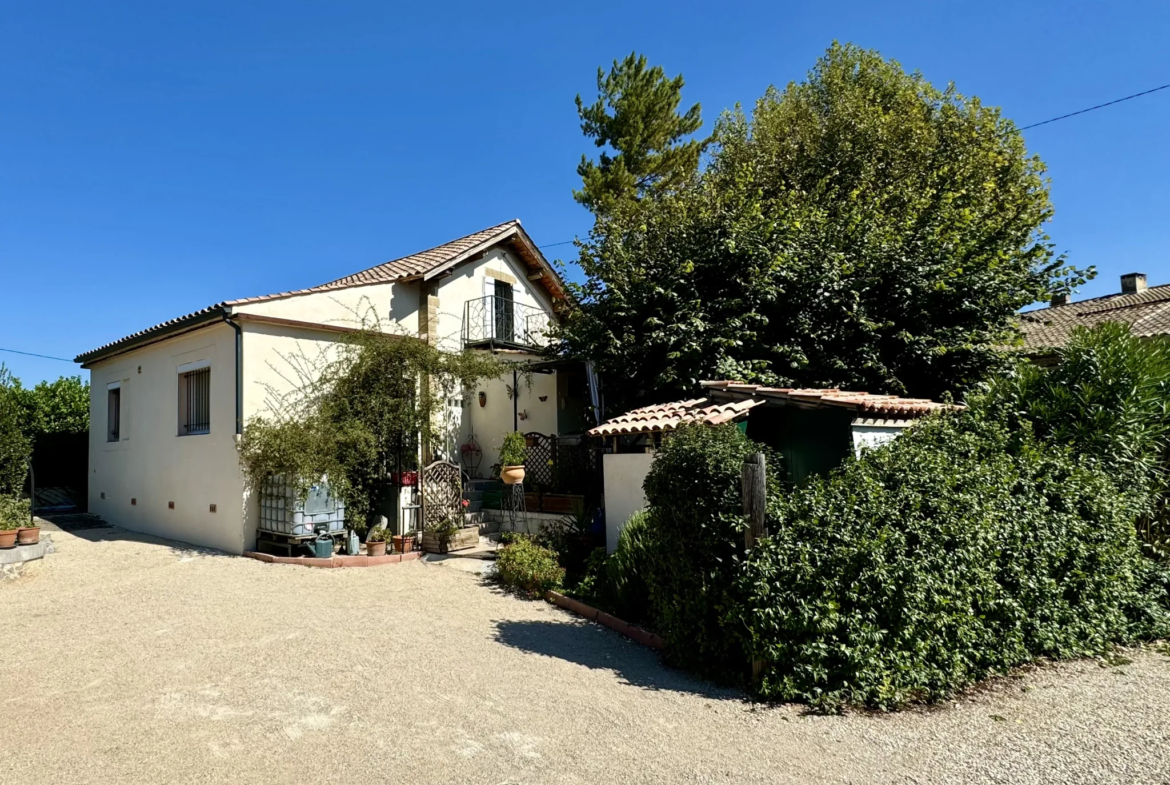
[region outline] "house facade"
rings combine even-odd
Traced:
[[[386,332],[417,337],[451,352],[467,348],[492,352],[530,373],[490,380],[444,403],[445,438],[437,451],[458,463],[461,446],[474,438],[483,451],[479,470],[486,475],[505,434],[512,430],[562,435],[580,432],[589,395],[583,369],[541,362],[540,350],[564,300],[564,284],[517,221],[511,221],[313,288],[223,302],[138,332],[75,358],[91,375],[89,510],[114,524],[145,533],[238,554],[254,547],[259,509],[246,490],[236,445],[247,419],[265,414],[280,395],[296,388],[301,367],[332,356],[347,334],[375,322]]]

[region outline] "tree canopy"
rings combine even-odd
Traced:
[[[738,108],[723,114],[713,134],[707,169],[599,212],[589,238],[581,242],[579,261],[587,280],[574,289],[578,306],[562,332],[563,350],[593,360],[606,381],[607,402],[623,406],[692,394],[701,378],[730,378],[786,386],[841,386],[870,391],[935,397],[968,390],[1004,364],[1003,346],[1017,340],[1013,317],[1021,307],[1075,287],[1093,273],[1068,267],[1041,230],[1053,213],[1043,161],[1027,152],[1022,136],[998,110],[949,86],[941,90],[874,51],[834,43],[802,82],[767,91],[749,114]]]
[[[619,202],[638,198],[655,191],[676,187],[690,178],[696,172],[705,141],[685,139],[702,126],[700,104],[694,104],[684,115],[677,114],[684,82],[681,75],[670,80],[660,66],[649,67],[645,57],[632,53],[620,62],[615,60],[608,75],[599,67],[597,76],[598,100],[587,107],[579,94],[576,99],[582,130],[600,148],[609,147],[614,153],[603,150],[596,163],[583,156],[577,170],[583,181],[583,189],[574,192],[575,199],[599,215],[606,214]]]

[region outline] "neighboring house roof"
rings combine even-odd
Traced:
[[[695,399],[648,406],[636,409],[611,419],[588,431],[589,435],[599,436],[656,433],[675,430],[684,423],[701,422],[710,426],[742,419],[755,406],[764,402],[750,401],[715,403],[706,398]]]
[[[516,219],[482,230],[430,249],[384,263],[357,273],[311,288],[225,301],[150,327],[77,356],[74,361],[85,364],[143,341],[190,329],[229,316],[233,307],[368,285],[434,278],[460,263],[476,258],[490,248],[505,242],[510,243],[531,273],[529,277],[545,288],[555,304],[565,300],[564,283]]]
[[[1023,333],[1025,350],[1032,352],[1055,349],[1065,345],[1077,326],[1089,327],[1106,322],[1117,322],[1127,324],[1135,336],[1150,336],[1170,333],[1170,285],[1160,285],[1130,294],[1116,294],[1060,305],[1043,308],[1021,314],[1019,324]]]
[[[789,405],[801,408],[841,408],[854,411],[862,424],[878,425],[915,419],[937,411],[965,408],[960,405],[946,404],[929,400],[828,389],[775,388],[729,381],[705,381],[700,384],[708,393],[708,397],[642,407],[606,421],[590,430],[589,435],[602,436],[657,433],[674,430],[684,423],[701,422],[710,426],[744,419],[754,407],[762,405]]]

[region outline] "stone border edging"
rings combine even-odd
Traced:
[[[247,551],[242,555],[265,563],[288,564],[321,568],[364,567],[380,566],[399,563],[405,561],[418,560],[421,556],[421,551],[413,551],[403,554],[387,554],[382,556],[370,557],[365,555],[345,556],[334,556],[330,558],[292,557],[279,556],[252,551]]]
[[[561,608],[572,612],[589,620],[597,622],[647,647],[660,651],[664,649],[664,640],[656,634],[649,632],[598,609],[554,591],[549,590],[546,594],[546,599]]]

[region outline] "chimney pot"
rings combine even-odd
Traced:
[[[1135,294],[1144,291],[1148,288],[1147,283],[1147,278],[1145,273],[1129,273],[1121,276],[1121,294]]]
[[[1067,292],[1052,295],[1050,303],[1052,307],[1062,306],[1067,304],[1069,300]]]

